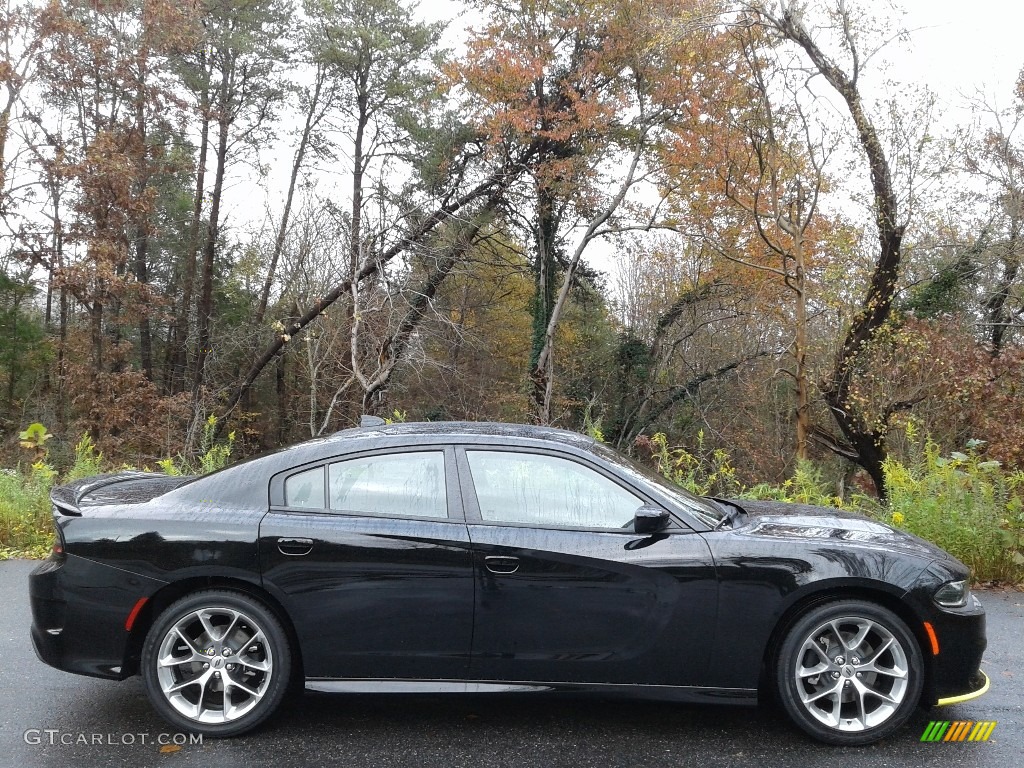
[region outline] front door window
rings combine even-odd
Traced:
[[[637,509],[644,501],[600,473],[568,459],[547,455],[497,451],[468,450],[466,454],[470,465],[482,519],[489,522],[525,524],[541,527],[575,527],[620,529],[630,524]]]

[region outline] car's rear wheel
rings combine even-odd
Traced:
[[[226,591],[202,591],[185,597],[172,604],[157,617],[146,638],[141,656],[141,672],[147,695],[163,717],[180,729],[211,736],[227,737],[249,731],[268,717],[278,706],[288,687],[291,663],[291,654],[286,634],[274,614],[262,604],[244,594]]]
[[[903,725],[913,712],[920,697],[923,683],[923,665],[919,646],[903,621],[891,611],[873,603],[856,600],[842,600],[813,607],[797,619],[785,636],[777,654],[776,685],[783,708],[795,724],[816,739],[832,744],[859,745],[871,743],[887,736]]]

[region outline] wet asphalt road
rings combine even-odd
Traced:
[[[780,714],[764,708],[699,707],[651,702],[545,695],[307,695],[292,703],[255,734],[162,752],[157,740],[174,732],[150,708],[138,678],[118,683],[75,676],[49,668],[37,660],[31,648],[27,581],[34,563],[0,561],[0,767],[71,766],[202,766],[243,768],[340,765],[350,768],[503,768],[515,766],[585,768],[667,766],[750,766],[874,768],[881,766],[966,766],[1018,768],[1024,764],[1024,593],[990,592],[980,594],[988,612],[989,647],[983,665],[994,684],[986,697],[961,705],[918,713],[904,730],[880,744],[862,749],[828,747],[811,742],[789,726]],[[920,743],[919,738],[930,719],[999,721],[988,743]]]

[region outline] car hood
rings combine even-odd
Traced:
[[[857,513],[832,508],[772,501],[726,500],[742,509],[747,515],[736,531],[759,536],[774,536],[791,540],[826,540],[834,542],[847,542],[909,552],[934,559],[947,559],[949,555],[934,545],[918,537]]]

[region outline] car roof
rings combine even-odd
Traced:
[[[583,449],[590,449],[596,441],[592,438],[575,432],[551,427],[499,422],[442,421],[438,422],[415,422],[388,424],[378,426],[350,428],[336,433],[327,439],[331,441],[359,440],[386,437],[441,437],[456,441],[460,438],[492,437],[552,441]]]
[[[538,443],[555,443],[580,451],[591,452],[596,441],[590,437],[566,430],[530,425],[493,422],[411,422],[347,429],[328,436],[310,440],[240,461],[214,473],[198,477],[167,494],[184,498],[195,496],[233,498],[241,506],[257,504],[266,496],[266,485],[251,482],[254,472],[270,475],[305,463],[321,461],[332,456],[381,448],[463,442],[469,444],[510,445],[539,447]]]

